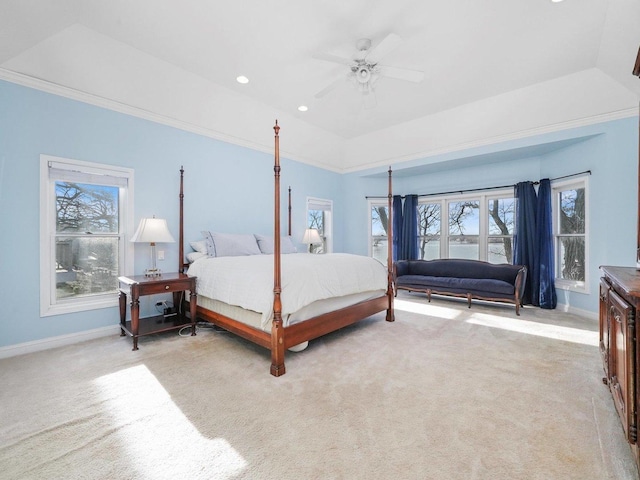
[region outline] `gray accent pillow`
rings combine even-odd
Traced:
[[[205,238],[207,241],[208,252],[209,256],[223,257],[230,256],[259,255],[261,253],[254,235],[250,234],[229,234],[213,232],[206,232]],[[213,247],[213,256],[211,253],[211,244]]]
[[[269,236],[254,234],[256,240],[260,249],[261,253],[266,254],[274,254],[274,243],[273,236]],[[290,236],[281,236],[281,253],[284,254],[297,253],[297,249],[294,244]]]

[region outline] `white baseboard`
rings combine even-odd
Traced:
[[[557,310],[568,313],[587,318],[593,320],[598,321],[599,317],[598,312],[595,312],[577,308],[569,305],[563,304],[558,303]]]
[[[0,359],[26,354],[81,342],[88,340],[112,335],[116,335],[120,333],[120,329],[119,324],[111,326],[103,327],[87,331],[53,337],[4,347],[0,347]]]

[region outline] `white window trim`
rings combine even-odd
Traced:
[[[572,179],[556,181],[551,181],[552,207],[554,250],[555,278],[554,280],[556,289],[571,291],[586,294],[590,294],[590,256],[589,251],[590,213],[589,204],[590,200],[589,187],[589,177],[585,176],[578,179]],[[558,242],[559,215],[558,194],[559,191],[572,189],[575,188],[585,188],[585,231],[584,235],[585,241],[585,278],[584,282],[574,281],[560,278],[558,274],[560,266],[558,260],[558,251],[559,247]]]
[[[448,210],[450,202],[458,202],[468,200],[476,200],[480,202],[479,207],[480,222],[478,239],[480,260],[487,261],[489,254],[488,250],[489,226],[488,201],[492,199],[500,199],[515,198],[514,192],[512,188],[507,188],[503,189],[494,189],[460,194],[422,197],[418,199],[419,204],[439,204],[441,209],[440,254],[440,258],[449,258],[449,247]],[[372,218],[371,211],[374,206],[381,206],[388,207],[388,200],[384,199],[369,199],[367,213],[368,237],[368,255],[373,257],[373,251]]]
[[[454,195],[427,197],[422,200],[419,199],[419,203],[426,204],[428,203],[441,205],[441,221],[440,244],[440,258],[449,258],[449,241],[448,214],[449,204],[453,202],[459,202],[467,200],[475,200],[479,201],[479,211],[480,219],[478,239],[479,253],[479,259],[486,262],[488,258],[489,221],[488,204],[489,199],[495,199],[514,198],[514,194],[513,189],[505,189],[503,190],[490,190]]]
[[[324,234],[326,245],[326,253],[333,253],[333,201],[328,199],[323,199],[315,197],[307,197],[306,201],[305,224],[305,228],[309,227],[307,223],[309,216],[309,210],[321,210],[318,208],[308,208],[314,205],[322,206],[324,211],[329,213],[328,223],[325,215]]]
[[[89,296],[57,303],[55,299],[55,270],[53,266],[55,262],[55,248],[51,238],[55,233],[55,201],[54,182],[49,179],[49,162],[55,162],[60,168],[84,173],[126,178],[128,186],[125,194],[120,196],[120,220],[125,227],[123,240],[121,244],[119,262],[122,268],[121,275],[125,275],[133,271],[134,248],[132,243],[127,241],[133,230],[134,169],[69,159],[41,154],[40,159],[40,290],[40,315],[43,317],[84,311],[102,308],[118,306],[118,296],[106,294],[93,297]]]

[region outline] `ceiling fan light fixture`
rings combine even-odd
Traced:
[[[358,67],[356,74],[357,79],[359,83],[364,84],[368,83],[371,78],[371,71],[367,65],[362,65]]]
[[[370,39],[359,39],[356,43],[357,50],[350,59],[330,54],[315,54],[314,58],[348,66],[347,75],[350,83],[362,94],[363,98],[369,99],[366,103],[366,108],[373,108],[376,104],[374,90],[377,80],[383,76],[414,82],[421,82],[425,76],[423,72],[406,68],[385,66],[379,63],[384,57],[399,46],[402,42],[402,38],[394,33],[390,33],[379,42],[375,47],[371,47],[372,43]],[[340,78],[316,94],[314,98],[321,98],[340,84]]]

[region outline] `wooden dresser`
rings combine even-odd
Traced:
[[[636,317],[640,304],[640,271],[633,267],[601,266],[602,276],[600,280],[599,309],[600,339],[599,344],[605,375],[603,381],[608,385],[627,440],[631,444],[637,464],[640,465],[640,452],[638,448],[638,438],[640,386],[640,338],[636,334]]]
[[[609,388],[627,440],[630,444],[638,467],[640,470],[640,452],[638,434],[640,423],[640,337],[636,331],[640,327],[636,326],[637,313],[640,307],[640,270],[632,267],[601,266],[602,276],[600,281],[599,304],[599,325],[600,337],[599,346],[603,362],[605,376],[603,380]],[[640,116],[638,126],[638,193],[637,224],[637,265],[640,265]],[[632,75],[640,77],[640,48],[639,48]]]

